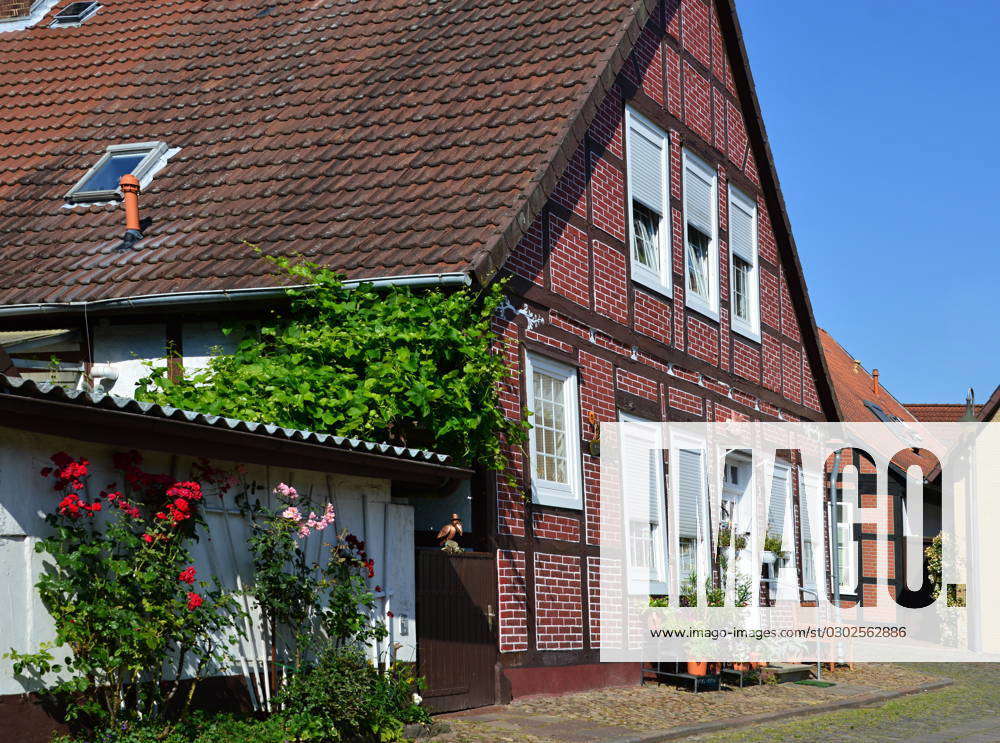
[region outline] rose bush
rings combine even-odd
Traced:
[[[114,466],[122,474],[123,489],[112,483],[92,494],[90,463],[61,451],[51,456],[53,466],[42,469],[42,476],[50,479],[56,494],[52,511],[45,516],[52,532],[36,546],[51,561],[35,585],[55,624],[56,640],[33,653],[8,652],[17,674],[57,677],[46,691],[65,709],[66,717],[76,728],[89,729],[184,716],[200,677],[226,659],[225,644],[235,639],[238,610],[232,597],[212,580],[198,582],[189,549],[200,517],[201,487],[198,482],[175,482],[169,476],[144,472],[140,455],[135,451],[114,456]],[[179,700],[182,671],[192,679]],[[69,650],[59,660],[55,652],[64,648]]]

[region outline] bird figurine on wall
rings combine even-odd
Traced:
[[[461,520],[457,514],[453,512],[449,523],[441,527],[437,535],[438,542],[442,550],[449,554],[458,554],[462,552],[462,548],[457,544],[457,538],[463,535],[463,529]]]

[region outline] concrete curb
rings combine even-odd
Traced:
[[[943,678],[910,687],[882,692],[875,692],[815,706],[778,711],[749,716],[696,724],[607,740],[601,743],[656,743],[715,732],[723,730],[754,725],[767,722],[813,715],[844,709],[862,707],[885,702],[892,699],[947,687],[954,683],[953,679]]]

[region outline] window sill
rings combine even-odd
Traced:
[[[629,594],[633,596],[660,596],[668,594],[668,587],[666,582],[661,580],[645,579],[629,579]]]
[[[657,280],[648,275],[643,274],[633,270],[631,277],[633,282],[652,292],[665,298],[672,299],[672,287]]]
[[[565,494],[555,494],[551,492],[539,491],[533,484],[532,489],[532,503],[541,506],[559,508],[576,511],[583,511],[583,506],[582,497],[577,495]]]
[[[697,295],[687,292],[686,297],[685,306],[690,309],[695,311],[709,319],[717,323],[719,320],[719,314],[717,309],[713,309],[707,302]]]
[[[747,339],[759,344],[761,343],[761,334],[759,329],[755,330],[737,321],[730,324],[733,332],[742,336]]]

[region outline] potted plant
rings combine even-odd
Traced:
[[[782,550],[782,537],[779,535],[769,534],[765,536],[764,547],[764,551],[762,557],[762,561],[766,564],[772,564],[776,563],[778,559],[786,559],[787,553]]]

